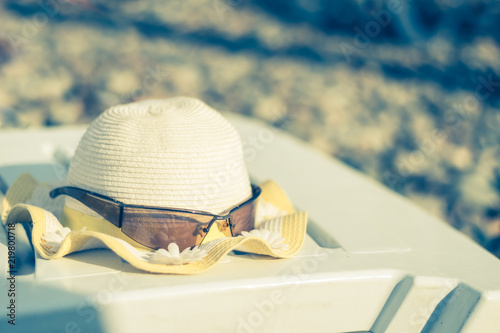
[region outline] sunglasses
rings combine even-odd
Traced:
[[[203,211],[134,205],[126,204],[103,195],[75,187],[62,187],[56,188],[50,192],[50,197],[54,199],[60,195],[66,195],[77,200],[100,215],[109,222],[121,229],[122,232],[135,241],[147,247],[155,249],[167,248],[170,243],[176,243],[181,251],[189,247],[200,245],[212,227],[217,227],[219,231],[227,237],[239,236],[242,231],[249,231],[254,229],[256,201],[261,192],[260,187],[252,184],[252,197],[244,202],[234,207],[225,215],[218,215]]]

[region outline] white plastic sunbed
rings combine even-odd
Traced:
[[[0,332],[276,332],[458,332],[475,333],[500,332],[500,261],[462,234],[371,179],[324,155],[296,139],[255,121],[232,115],[226,115],[239,131],[246,149],[255,150],[247,164],[252,178],[257,182],[272,178],[283,187],[298,208],[309,212],[310,220],[306,242],[299,255],[291,259],[279,260],[251,255],[229,255],[220,263],[205,273],[193,276],[142,274],[108,250],[88,251],[49,261],[34,255],[34,263],[29,261],[33,254],[27,239],[18,239],[18,258],[22,275],[15,276],[15,326],[8,323],[8,288],[6,232],[0,227]],[[62,161],[54,158],[58,151],[72,151],[86,128],[80,127],[63,127],[50,129],[6,130],[0,133],[0,175],[8,186],[22,173],[29,171],[40,181],[53,181],[63,176]]]

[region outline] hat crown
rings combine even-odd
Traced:
[[[238,134],[231,124],[216,111],[197,99],[181,97],[161,100],[150,100],[115,106],[108,109],[92,122],[80,142],[71,161],[68,176],[69,185],[79,187],[105,195],[128,204],[202,210],[214,213],[221,213],[244,201],[252,195],[247,171],[244,161],[241,141]]]

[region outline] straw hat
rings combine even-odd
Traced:
[[[244,161],[241,141],[234,127],[216,111],[197,99],[179,97],[162,100],[149,100],[111,107],[92,122],[80,142],[71,161],[65,185],[77,187],[109,197],[126,204],[199,210],[217,214],[225,212],[252,197],[252,190]],[[153,250],[145,247],[128,237],[117,227],[107,222],[97,213],[73,198],[63,196],[53,200],[47,195],[53,186],[40,184],[30,175],[22,175],[10,188],[5,198],[2,215],[4,223],[32,221],[33,225],[32,240],[35,248],[44,259],[58,258],[70,253],[89,249],[107,247],[137,268],[151,272],[189,274],[198,273],[210,267],[229,251],[235,249],[282,258],[291,256],[299,250],[304,239],[307,220],[307,213],[296,213],[291,203],[276,183],[269,181],[261,185],[262,193],[257,203],[256,229],[237,237],[226,237],[210,232],[202,245],[180,252],[175,244],[170,244],[167,249]]]
[[[243,201],[251,196],[251,189],[247,171],[244,162],[239,135],[233,127],[216,111],[197,99],[189,98],[172,98],[164,100],[146,100],[141,102],[115,106],[107,110],[91,124],[81,140],[71,162],[68,174],[68,181],[70,185],[97,192],[128,204],[199,209],[216,214]]]

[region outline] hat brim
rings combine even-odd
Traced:
[[[73,230],[64,237],[57,251],[53,250],[45,244],[44,236],[49,232],[55,232],[63,229],[63,226],[55,216],[49,211],[37,206],[26,204],[40,184],[28,173],[18,178],[10,188],[4,199],[2,219],[6,224],[25,222],[32,222],[32,242],[36,251],[45,259],[57,259],[72,253],[95,248],[108,248],[136,268],[145,271],[155,273],[182,274],[195,274],[203,272],[213,266],[230,251],[243,248],[248,252],[278,258],[287,258],[292,256],[300,250],[304,241],[307,225],[307,212],[296,212],[286,195],[274,181],[268,181],[261,184],[262,194],[260,199],[275,206],[282,211],[286,212],[286,215],[268,218],[257,227],[278,233],[288,246],[286,249],[276,249],[263,238],[251,235],[216,239],[203,246],[207,254],[200,260],[182,264],[151,263],[144,258],[150,251],[136,248],[122,239],[100,232],[84,230]]]

